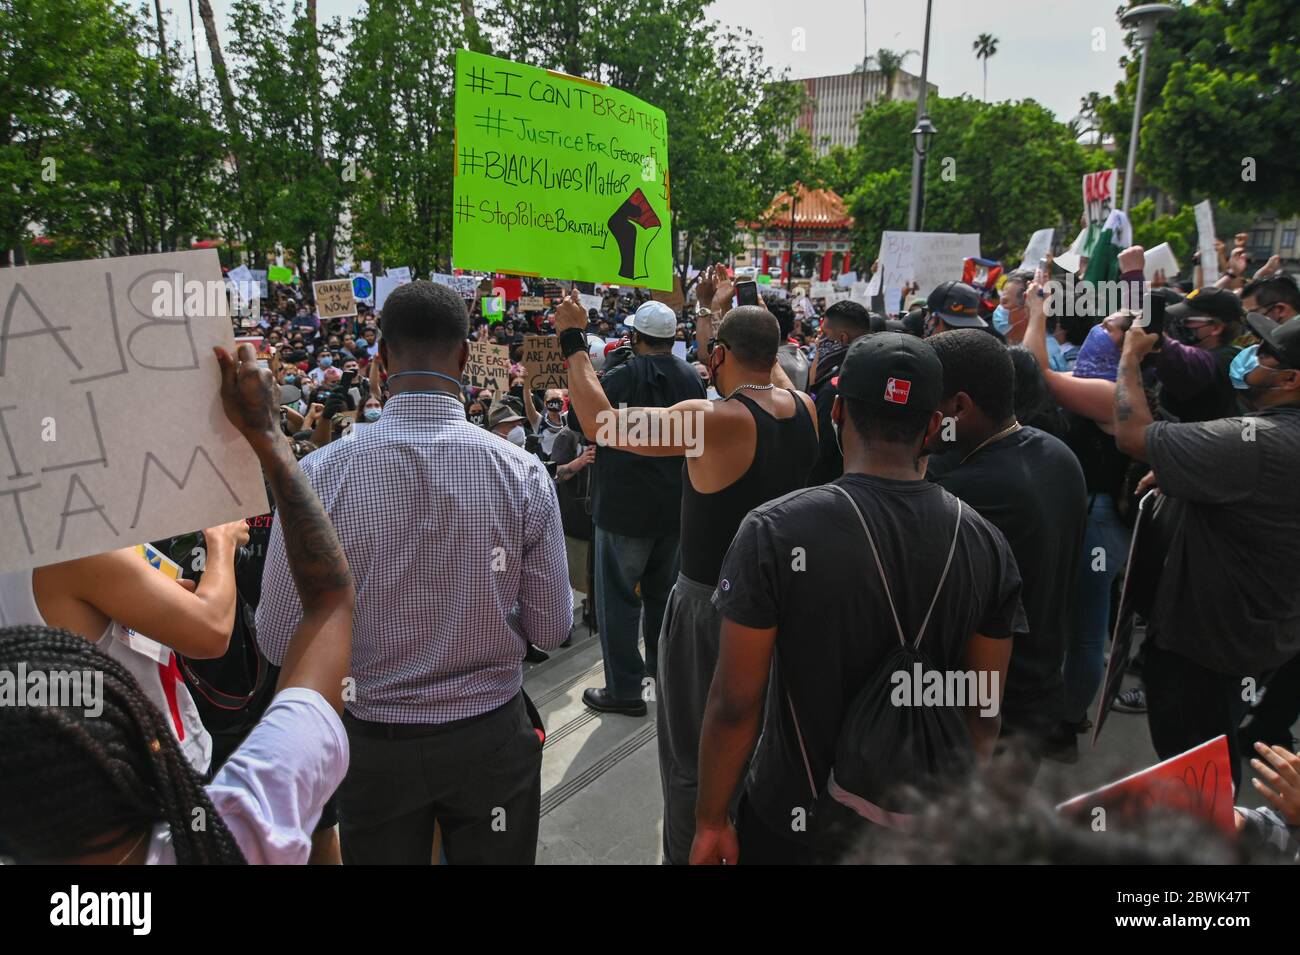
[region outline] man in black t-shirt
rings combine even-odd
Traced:
[[[933,350],[920,339],[885,331],[855,341],[842,362],[831,420],[842,441],[845,474],[831,486],[802,489],[754,509],[745,519],[724,561],[714,601],[723,618],[719,659],[704,719],[693,862],[828,862],[805,823],[814,800],[827,788],[837,737],[851,701],[898,645],[894,614],[860,521],[837,487],[849,495],[869,527],[897,610],[898,626],[912,638],[926,621],[922,645],[936,671],[981,671],[1002,687],[1014,634],[1026,632],[1018,568],[1004,536],[970,508],[960,509],[952,495],[925,480],[925,447],[941,427],[942,368]],[[999,716],[968,705],[965,710],[975,752],[987,760],[998,734]],[[728,803],[751,751],[753,758],[735,828],[726,816]],[[958,542],[943,576],[955,529]]]
[[[958,329],[926,339],[943,364],[944,398],[940,408],[945,420],[932,451],[946,451],[951,466],[935,482],[970,505],[1005,535],[1024,578],[1022,598],[1029,626],[1028,636],[1015,642],[1003,700],[1003,734],[1022,737],[1033,759],[1049,750],[1069,762],[1077,758],[1076,734],[1065,729],[1063,661],[1076,616],[1078,577],[1087,513],[1086,483],[1078,460],[1062,441],[1035,428],[1021,426],[1014,413],[1015,371],[1007,348],[980,329]],[[1101,560],[1119,561],[1123,555],[1103,554]]]

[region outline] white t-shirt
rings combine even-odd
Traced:
[[[206,773],[211,762],[212,741],[203,724],[188,688],[171,663],[175,654],[168,648],[111,620],[109,626],[94,645],[126,668],[137,681],[146,695],[171,726],[188,761],[201,774]],[[32,586],[32,569],[0,574],[0,626],[49,626],[37,607]]]
[[[338,788],[347,772],[349,757],[347,735],[339,715],[317,691],[293,686],[278,693],[255,728],[222,767],[206,790],[249,864],[305,864],[309,859],[313,831],[318,823],[325,803]],[[164,822],[154,827],[146,863],[152,865],[176,864],[170,829]]]

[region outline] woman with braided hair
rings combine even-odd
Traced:
[[[344,682],[350,671],[354,592],[347,563],[334,529],[279,431],[275,391],[270,373],[259,368],[251,346],[241,345],[237,361],[220,348],[215,350],[222,374],[222,402],[227,416],[256,452],[277,503],[289,562],[304,611],[286,652],[275,698],[258,724],[207,786],[183,753],[166,717],[127,667],[73,632],[29,624],[0,629],[0,682],[23,693],[31,675],[88,674],[92,697],[64,707],[56,700],[0,707],[0,851],[23,862],[121,864],[306,863],[311,847],[311,835],[324,805],[346,774],[349,744],[341,720]]]
[[[141,861],[148,836],[165,826],[178,863],[244,863],[243,854],[204,789],[201,775],[189,764],[165,718],[126,668],[77,634],[64,630],[28,625],[0,629],[0,673],[35,672],[92,672],[102,675],[102,693],[93,709],[76,706],[0,706],[0,776],[5,782],[0,800],[0,853],[16,855],[21,861],[107,863]]]

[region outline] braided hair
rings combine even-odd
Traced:
[[[102,713],[89,717],[82,706],[0,706],[0,839],[7,851],[23,861],[65,861],[124,845],[160,821],[168,824],[178,864],[244,864],[246,859],[205,791],[202,778],[187,761],[166,719],[146,696],[132,675],[119,663],[76,634],[61,629],[28,625],[0,628],[0,669],[16,676],[21,663],[30,672],[97,672],[102,675]],[[195,820],[204,821],[196,832]]]

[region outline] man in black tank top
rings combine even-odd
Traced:
[[[809,396],[793,390],[776,362],[781,333],[775,318],[759,305],[730,309],[713,336],[713,318],[729,306],[734,291],[723,265],[707,270],[699,281],[698,296],[713,307],[699,322],[700,341],[712,344],[705,360],[721,399],[687,401],[666,409],[614,409],[609,405],[577,337],[564,331],[586,327],[582,307],[566,300],[554,317],[569,364],[570,399],[587,435],[599,444],[653,456],[686,455],[681,512],[682,571],[673,590],[659,640],[659,666],[656,691],[659,756],[664,797],[664,861],[687,864],[694,831],[699,736],[707,696],[717,658],[721,620],[711,601],[722,559],[743,518],[752,508],[803,486],[818,449],[815,413]]]

